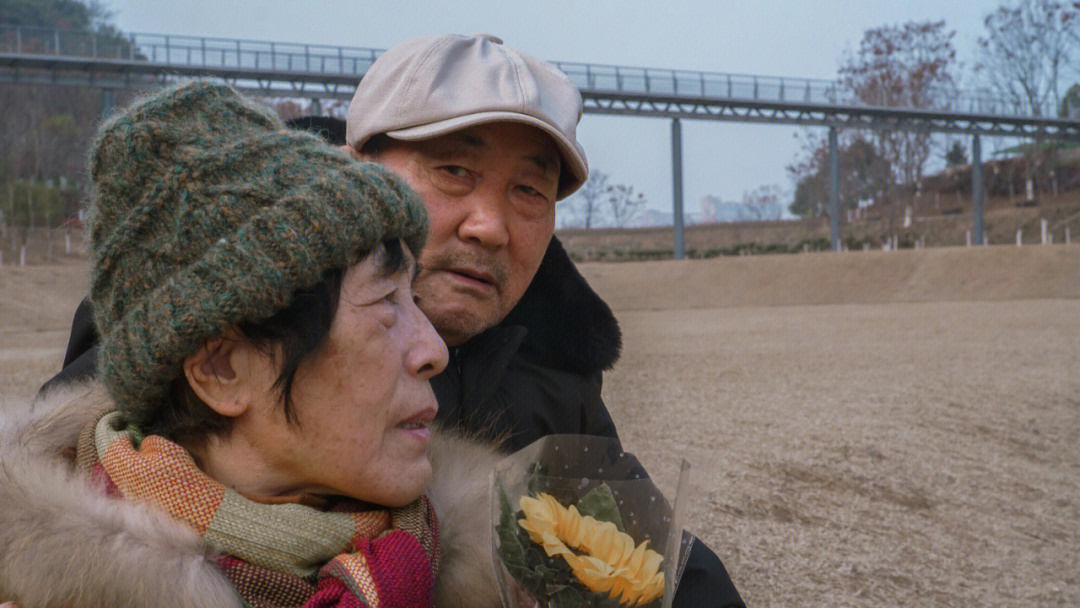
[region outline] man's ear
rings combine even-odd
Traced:
[[[253,347],[234,330],[229,330],[224,335],[206,340],[194,353],[185,358],[182,365],[185,377],[195,394],[209,407],[222,416],[237,417],[243,414],[251,405],[252,400],[250,358]]]
[[[341,150],[346,152],[353,158],[358,161],[363,162],[368,162],[374,160],[369,156],[364,154],[357,150],[350,145],[346,144],[339,147]]]

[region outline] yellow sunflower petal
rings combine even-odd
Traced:
[[[641,568],[646,556],[648,541],[645,541],[626,555],[626,566],[635,571],[639,571]]]
[[[639,606],[649,603],[662,595],[664,587],[664,575],[659,570],[663,560],[662,556],[648,547],[648,540],[637,546],[630,536],[618,530],[613,523],[599,521],[590,516],[582,516],[575,506],[564,507],[551,495],[542,492],[537,498],[523,496],[519,503],[526,518],[518,521],[533,541],[542,546],[550,557],[561,556],[579,581],[594,592],[605,593],[628,606]]]

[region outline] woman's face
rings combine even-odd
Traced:
[[[337,310],[324,344],[299,366],[292,391],[293,407],[298,424],[287,423],[275,388],[271,385],[278,371],[268,356],[265,375],[267,402],[258,405],[266,421],[254,435],[268,467],[288,493],[336,494],[392,507],[405,505],[419,497],[431,478],[431,466],[425,454],[430,437],[428,426],[437,412],[437,404],[428,380],[447,366],[447,348],[415,303],[411,286],[416,264],[407,247],[402,247],[407,262],[402,269],[387,269],[385,249],[379,249],[345,271]]]

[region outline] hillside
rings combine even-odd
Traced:
[[[970,210],[970,197],[953,194],[931,193],[915,201],[889,209],[871,208],[857,216],[845,217],[841,225],[841,238],[848,249],[879,249],[894,236],[899,248],[963,246],[972,235],[974,220]],[[742,254],[798,252],[829,249],[830,234],[827,219],[820,217],[795,220],[717,223],[686,226],[685,243],[688,257],[711,257]],[[1023,244],[1038,244],[1041,240],[1041,219],[1047,219],[1049,236],[1057,243],[1080,241],[1080,191],[1076,190],[1048,196],[1032,203],[1008,196],[987,197],[984,206],[984,230],[987,243],[993,245],[1015,244],[1019,229]],[[637,229],[563,229],[556,234],[576,260],[618,261],[671,258],[674,239],[671,226]],[[905,221],[906,209],[911,206],[911,221]]]
[[[1062,246],[1029,246],[953,247],[932,249],[724,257],[702,260],[660,260],[630,264],[582,263],[579,268],[596,290],[606,298],[615,310],[678,309],[727,307],[945,301],[989,301],[1036,298],[1080,298],[1080,245]]]

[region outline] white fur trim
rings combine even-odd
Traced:
[[[491,471],[501,456],[489,445],[443,432],[435,432],[429,448],[429,457],[433,466],[432,481],[427,491],[440,522],[441,553],[440,568],[436,581],[436,605],[440,608],[498,608],[501,604],[496,585],[492,546],[491,501],[489,488]]]
[[[24,608],[67,606],[74,608],[153,607],[211,608],[241,605],[229,581],[214,567],[196,532],[155,509],[102,495],[57,455],[62,450],[76,445],[80,430],[102,411],[112,408],[110,398],[99,384],[90,382],[55,390],[29,404],[0,401],[0,601],[16,601]],[[500,457],[492,446],[436,430],[430,451],[434,472],[429,494],[440,522],[441,561],[436,583],[435,604],[438,608],[499,607],[491,545],[489,474]]]
[[[65,606],[84,608],[132,606],[202,608],[240,606],[239,599],[228,581],[209,560],[196,532],[156,510],[102,495],[57,456],[60,449],[76,445],[79,429],[109,404],[105,392],[86,383],[50,393],[29,406],[9,403],[0,406],[0,600],[17,602],[22,608]]]

